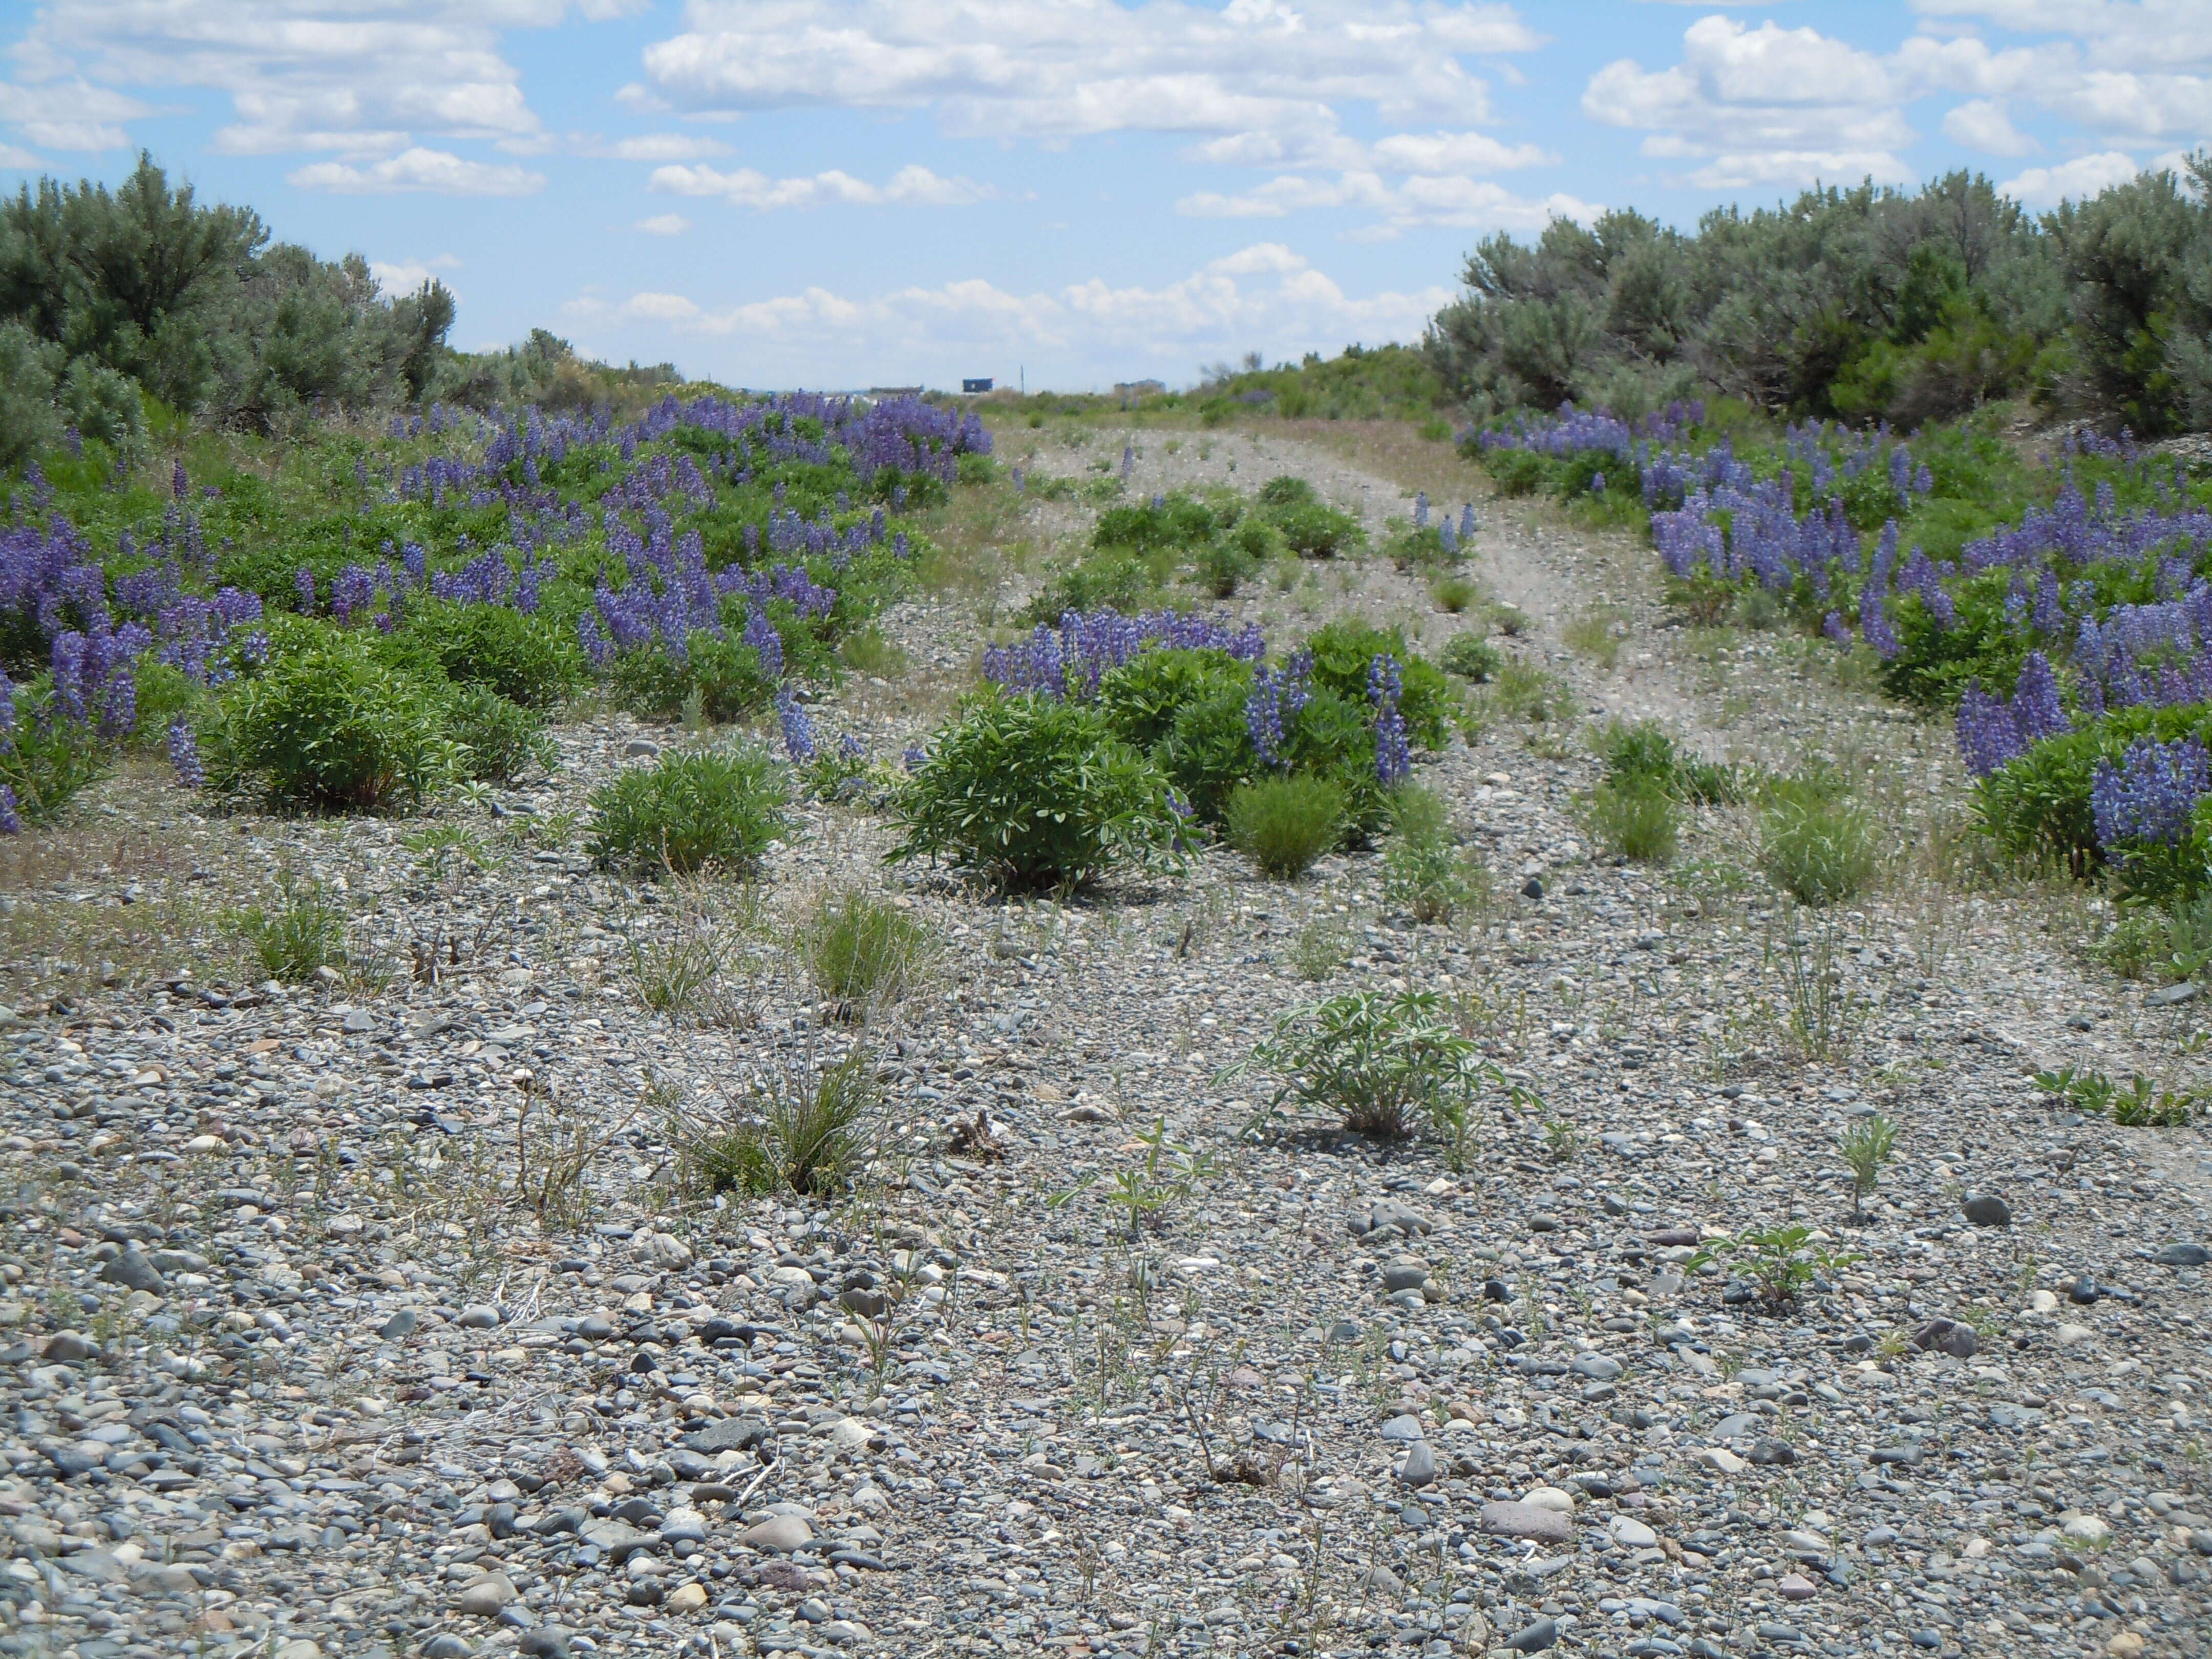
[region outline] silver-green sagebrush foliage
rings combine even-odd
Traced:
[[[1273,1036],[1228,1075],[1257,1068],[1279,1079],[1274,1095],[1257,1121],[1261,1123],[1287,1105],[1298,1105],[1340,1115],[1346,1129],[1379,1139],[1401,1139],[1424,1122],[1457,1141],[1471,1132],[1472,1109],[1487,1091],[1518,1106],[1534,1097],[1482,1055],[1477,1043],[1456,1027],[1446,1002],[1433,992],[1350,993],[1295,1011],[1279,1021]]]

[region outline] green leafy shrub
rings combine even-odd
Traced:
[[[1269,507],[1268,518],[1291,551],[1305,557],[1327,558],[1357,549],[1364,541],[1364,534],[1356,518],[1336,508],[1316,501]]]
[[[851,890],[823,894],[803,921],[799,936],[799,952],[818,991],[827,999],[850,1004],[894,1003],[908,993],[926,965],[932,945],[929,933],[896,905],[879,896]]]
[[[1146,650],[1101,677],[1096,703],[1116,736],[1139,750],[1150,750],[1170,733],[1184,708],[1231,694],[1241,700],[1249,694],[1251,668],[1223,651],[1175,648]]]
[[[1260,561],[1242,541],[1233,537],[1221,537],[1207,542],[1198,552],[1194,565],[1200,586],[1215,599],[1232,598],[1240,586],[1258,572]]]
[[[1177,492],[1159,502],[1111,507],[1100,514],[1093,531],[1092,545],[1098,549],[1126,549],[1140,554],[1158,552],[1177,553],[1208,544],[1221,526],[1214,512],[1204,503]]]
[[[232,927],[250,946],[264,975],[288,983],[307,983],[325,966],[338,967],[344,963],[347,916],[343,908],[326,898],[318,883],[298,883],[288,878],[282,883],[281,901],[274,908],[258,906],[231,913]]]
[[[1148,758],[1115,737],[1103,715],[1091,706],[1029,696],[976,700],[959,720],[938,734],[926,759],[904,782],[893,802],[905,834],[890,855],[896,861],[927,855],[976,871],[1005,891],[1084,886],[1125,862],[1152,866],[1168,857],[1179,840],[1180,824],[1165,779]]]
[[[1865,810],[1840,793],[1832,780],[1802,777],[1771,785],[1760,816],[1760,866],[1771,881],[1803,903],[1817,908],[1854,897],[1870,885],[1880,861],[1875,822]]]
[[[447,731],[442,702],[435,690],[380,661],[363,635],[302,622],[289,629],[272,629],[276,649],[261,674],[239,681],[226,698],[206,752],[210,782],[222,791],[257,794],[275,805],[299,810],[377,812],[416,807],[458,778],[467,759]]]
[[[1164,553],[1141,554],[1122,547],[1088,553],[1055,571],[1021,615],[1027,624],[1055,625],[1065,613],[1109,608],[1127,613],[1145,610],[1172,571],[1173,557]]]
[[[602,866],[686,874],[709,868],[741,871],[755,866],[770,842],[785,835],[788,787],[784,773],[765,752],[750,744],[732,748],[663,754],[653,765],[632,769],[592,793],[595,818],[588,850]]]
[[[1238,787],[1228,799],[1224,816],[1231,842],[1251,856],[1262,872],[1280,879],[1294,879],[1340,842],[1346,827],[1343,793],[1339,784],[1323,776],[1268,776]]]
[[[1646,777],[1632,776],[1624,781],[1602,782],[1591,790],[1582,803],[1581,817],[1586,829],[1604,850],[1641,863],[1662,864],[1673,859],[1679,842],[1678,804],[1665,787]]]
[[[1442,671],[1409,648],[1400,629],[1383,629],[1357,620],[1342,620],[1327,625],[1307,639],[1306,647],[1314,655],[1313,682],[1355,705],[1368,703],[1370,668],[1376,655],[1392,655],[1401,665],[1403,682],[1400,706],[1409,740],[1430,750],[1442,749],[1448,737],[1452,697],[1449,684]]]
[[[696,630],[690,636],[680,658],[657,646],[626,652],[614,659],[610,673],[609,688],[617,705],[644,717],[673,720],[690,711],[717,723],[728,723],[769,706],[777,684],[763,672],[757,650],[735,638]]]
[[[527,614],[501,605],[426,600],[415,605],[394,640],[420,648],[454,684],[484,687],[526,710],[556,709],[584,679],[586,665],[573,628],[562,628],[542,615]]]
[[[556,752],[533,710],[520,706],[485,685],[469,685],[458,690],[447,702],[443,716],[448,734],[466,751],[462,765],[466,776],[475,780],[504,783],[517,780],[533,764],[550,771],[556,763]]]
[[[113,764],[114,747],[88,724],[53,715],[50,676],[42,676],[27,684],[14,688],[12,730],[0,732],[0,782],[12,791],[21,820],[33,825],[51,822],[73,796],[107,775]]]

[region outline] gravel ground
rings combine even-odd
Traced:
[[[120,776],[23,862],[6,907],[18,987],[1,1036],[2,1653],[28,1654],[1097,1653],[2107,1654],[2204,1652],[2212,1540],[2204,1431],[2212,1158],[2201,1130],[2124,1129],[2057,1109],[2027,1074],[2066,1061],[2183,1081],[2203,1036],[2196,1003],[2154,1000],[2084,963],[2087,900],[2028,884],[1960,893],[1908,853],[1880,896],[1812,933],[1729,872],[1752,828],[1741,813],[1704,813],[1671,872],[1592,861],[1570,808],[1595,769],[1558,731],[1499,725],[1426,765],[1502,896],[1473,924],[1419,927],[1385,907],[1372,855],[1332,858],[1295,886],[1261,882],[1233,854],[1079,905],[989,903],[927,872],[884,873],[884,825],[863,807],[810,806],[754,890],[625,888],[585,862],[571,814],[590,786],[672,736],[607,718],[563,728],[557,776],[461,815],[489,867],[432,868],[398,823],[206,819],[151,775]],[[1860,765],[1909,843],[1933,842],[1960,790],[1945,742],[1770,636],[1719,639],[1662,626],[1643,555],[1581,538],[1530,507],[1485,504],[1475,568],[1530,619],[1524,641],[1590,709],[1662,715],[1709,753]],[[1287,1008],[1334,989],[1413,985],[1463,998],[1467,1024],[1546,1104],[1522,1119],[1495,1113],[1465,1158],[1295,1121],[1238,1141],[1265,1081],[1224,1074]],[[837,1204],[687,1200],[671,1183],[670,1117],[709,1115],[745,1076],[826,1060],[867,1042],[889,1102],[882,1180]],[[792,977],[789,921],[816,891],[880,882],[944,941],[924,988],[855,1031]],[[279,870],[318,878],[350,909],[359,971],[304,990],[228,980],[203,939],[216,895],[266,894]],[[1407,506],[1394,483],[1316,442],[1141,436],[1132,490],[1297,471],[1379,526]],[[1796,1218],[1852,1257],[1792,1306],[1690,1261],[1701,1240]],[[1450,632],[1413,581],[1365,561],[1243,606],[1279,632],[1349,608]],[[1135,1240],[1107,1192],[1154,1125],[1210,1162]],[[706,1012],[675,1023],[641,1002],[633,961],[703,937],[724,962]],[[886,618],[923,682],[957,679],[979,637],[973,607],[915,603]],[[1787,967],[1828,951],[1846,1005],[1829,1060],[1799,1057]],[[1899,1152],[1856,1224],[1836,1137],[1876,1110],[1900,1125]],[[898,698],[857,684],[817,719],[903,742]],[[1626,635],[1611,666],[1565,649],[1565,625],[1603,599]],[[1046,543],[1081,529],[1073,508],[1039,502],[1025,529]],[[556,1203],[542,1222],[513,1196],[552,1172]]]

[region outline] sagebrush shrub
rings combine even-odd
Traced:
[[[789,786],[782,769],[757,746],[743,745],[727,749],[665,753],[651,766],[632,769],[594,792],[592,799],[595,817],[589,850],[601,866],[686,874],[708,868],[741,871],[755,866],[770,842],[786,834]]]
[[[305,624],[280,636],[282,647],[261,674],[238,682],[226,699],[209,745],[209,775],[219,788],[259,795],[276,806],[316,811],[383,811],[416,807],[453,781],[466,759],[447,732],[441,701],[434,690],[379,660],[362,635]]]
[[[1274,1073],[1279,1083],[1271,1111],[1292,1101],[1339,1115],[1351,1131],[1384,1139],[1402,1138],[1425,1116],[1441,1131],[1462,1127],[1476,1097],[1485,1087],[1509,1088],[1502,1073],[1452,1022],[1447,1005],[1432,992],[1348,993],[1285,1016],[1247,1064]]]
[[[927,756],[895,796],[894,808],[905,832],[889,856],[896,861],[928,855],[976,872],[1005,891],[1085,886],[1123,863],[1157,864],[1178,844],[1181,823],[1165,779],[1150,760],[1114,736],[1103,715],[1091,706],[1031,696],[979,698],[957,722],[937,735]]]
[[[1232,843],[1250,855],[1263,873],[1281,879],[1294,879],[1340,842],[1346,825],[1343,789],[1330,779],[1307,775],[1268,776],[1239,787],[1229,798],[1224,817]]]

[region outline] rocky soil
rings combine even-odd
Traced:
[[[1668,871],[1594,861],[1571,808],[1595,769],[1565,728],[1498,721],[1428,766],[1499,895],[1474,922],[1419,927],[1386,905],[1374,855],[1332,858],[1296,885],[1262,882],[1233,854],[1079,904],[998,905],[924,870],[884,872],[885,826],[864,805],[809,805],[756,887],[630,888],[591,868],[574,814],[591,785],[680,735],[600,718],[563,728],[556,775],[452,816],[472,844],[441,854],[398,823],[211,818],[151,775],[118,777],[19,862],[6,905],[14,1007],[0,1022],[1,1653],[34,1655],[1032,1653],[2085,1654],[2203,1653],[2212,1621],[2209,1153],[2202,1129],[2125,1129],[2057,1106],[2030,1073],[2063,1062],[2186,1084],[2204,1036],[2197,1005],[2116,982],[2075,948],[2096,920],[2082,896],[2025,882],[1960,881],[1948,744],[1772,635],[1703,635],[1665,623],[1644,555],[1488,502],[1474,568],[1528,618],[1519,648],[1567,678],[1583,708],[1660,715],[1701,750],[1784,764],[1819,751],[1862,772],[1901,842],[1884,890],[1841,919],[1792,916],[1756,878],[1744,813],[1706,811]],[[1433,988],[1543,1105],[1489,1115],[1474,1146],[1375,1145],[1297,1119],[1242,1139],[1271,1085],[1237,1066],[1286,1010],[1333,990]],[[702,1199],[677,1182],[672,1125],[710,1121],[755,1075],[820,1064],[863,1042],[886,1097],[874,1178],[836,1202]],[[794,975],[789,922],[827,884],[882,884],[943,943],[923,991],[854,1028]],[[1132,490],[1301,472],[1380,527],[1407,499],[1341,442],[1139,435]],[[222,904],[272,894],[279,874],[318,880],[349,909],[353,970],[307,989],[252,983],[221,947]],[[1243,602],[1277,635],[1349,608],[1450,634],[1419,584],[1370,559]],[[1698,1270],[1701,1244],[1796,1219],[1836,1255],[1795,1301],[1770,1302],[1740,1257]],[[943,599],[891,615],[923,705],[958,683],[980,635],[974,605]],[[1133,1237],[1114,1181],[1152,1155],[1142,1133],[1188,1150],[1185,1188]],[[892,751],[916,732],[898,695],[858,682],[817,720]],[[1899,1125],[1899,1152],[1856,1221],[1837,1138],[1877,1111]],[[689,943],[720,969],[683,1015],[653,1012],[638,989]],[[1611,663],[1564,644],[1601,595],[1621,635]],[[1029,459],[1045,473],[1119,458],[1120,434]],[[1023,528],[1042,544],[1080,532],[1073,507],[1039,501]]]

